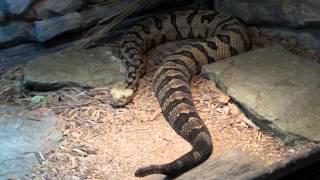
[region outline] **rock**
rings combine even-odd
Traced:
[[[22,44],[4,49],[1,49],[0,54],[0,66],[4,68],[12,66],[19,64],[26,64],[27,61],[33,59],[38,56],[45,54],[50,53],[61,51],[61,50],[71,46],[73,42],[64,43],[60,45],[57,45],[53,47],[48,47],[40,43],[33,42],[35,43],[30,43]]]
[[[320,175],[319,173],[320,171],[319,167],[320,163],[320,144],[314,146],[309,149],[305,150],[280,161],[274,163],[258,171],[255,171],[248,179],[257,179],[261,180],[278,179],[319,179]]]
[[[250,1],[242,0],[237,1],[229,0],[215,0],[216,10],[227,13],[240,18],[246,22],[250,24],[259,25],[265,25],[270,24],[274,25],[290,27],[302,27],[308,26],[319,27],[320,23],[320,11],[318,10],[320,7],[320,1],[314,0],[308,0],[304,1],[296,0],[285,0],[279,1],[259,0]]]
[[[29,54],[44,50],[44,48],[41,44],[37,43],[25,43],[27,44],[23,44],[12,47],[6,49],[2,49],[0,52],[0,66],[2,66],[5,61],[10,61],[13,59],[18,58],[22,58],[29,55]]]
[[[280,2],[274,1],[246,1],[242,0],[238,1],[226,0],[216,0],[216,9],[222,12],[224,12],[240,18],[247,23],[252,24],[258,24],[258,25],[266,23],[275,24],[290,23],[290,20],[294,22],[298,22],[296,18],[297,8],[294,3],[290,3],[287,9],[284,8],[284,4],[288,4],[290,0],[278,1]],[[286,16],[287,11],[291,11],[294,12],[288,15],[290,16]]]
[[[40,42],[44,42],[58,35],[68,31],[78,29],[81,25],[82,20],[83,20],[82,16],[79,13],[75,12],[74,13],[70,13],[63,16],[54,17],[49,19],[45,19],[40,21],[35,21],[33,25],[32,33],[31,33],[34,38],[38,41]]]
[[[31,29],[31,24],[25,22],[15,21],[11,21],[6,25],[0,26],[0,47],[4,47],[19,43],[25,40],[30,39],[30,35],[28,31]]]
[[[1,8],[0,10],[0,23],[4,21],[5,19],[5,13]]]
[[[220,180],[225,179],[240,180],[247,179],[246,177],[252,176],[253,172],[263,169],[266,165],[260,158],[250,155],[247,153],[237,150],[230,150],[221,155],[216,158],[210,158],[202,164],[187,172],[175,179],[178,180]]]
[[[300,17],[305,26],[318,28],[320,24],[320,14],[319,10],[320,6],[320,2],[317,0],[307,0],[303,1],[297,1],[301,3],[300,6]]]
[[[37,56],[41,54],[46,53],[52,49],[47,48],[39,43],[25,43],[27,44],[23,44],[15,46],[5,49],[1,49],[0,54],[0,66],[2,67],[6,67],[15,65],[20,64],[25,64],[26,61],[31,58]]]
[[[311,29],[312,28],[306,28],[302,30],[301,29],[283,28],[282,28],[263,27],[259,28],[263,33],[272,34],[278,35],[284,37],[288,37],[293,38],[302,45],[307,48],[315,50],[316,52],[320,52],[320,30],[315,28]]]
[[[119,63],[113,62],[114,57],[108,47],[98,47],[86,50],[79,50],[49,54],[39,57],[29,62],[24,69],[24,75],[23,84],[27,89],[36,90],[53,90],[70,85],[78,85],[88,87],[103,87],[110,86],[112,83],[124,80],[124,73],[121,73],[121,67]]]
[[[39,152],[43,153],[47,153],[57,148],[58,146],[57,142],[62,139],[62,124],[57,116],[47,109],[41,109],[41,111],[36,111],[26,112],[21,108],[16,107],[0,106],[0,145],[1,149],[0,154],[0,179],[22,179],[25,175],[30,175],[31,169],[38,161]]]
[[[100,4],[106,1],[102,0],[85,0],[90,4]]]
[[[83,17],[84,21],[82,22],[82,26],[84,27],[88,27],[93,25],[97,23],[100,20],[107,17],[111,17],[116,15],[120,13],[123,8],[124,7],[131,6],[129,5],[133,2],[129,1],[120,1],[114,5],[110,6],[95,6],[82,11],[80,13]]]
[[[3,3],[6,10],[7,11],[11,14],[14,15],[20,15],[24,13],[27,9],[29,7],[37,0],[3,0],[2,4]]]
[[[110,10],[110,7],[103,7],[97,6],[81,11],[80,13],[82,16],[84,20],[82,23],[83,28],[84,27],[88,27],[95,24],[96,23],[104,17],[108,17],[104,15],[109,12],[106,10]]]
[[[311,26],[316,27],[320,25],[320,11],[317,10],[320,8],[320,2],[316,0],[308,0],[304,1],[296,0],[288,0],[276,1],[260,0],[248,1],[242,0],[238,1],[226,0],[216,0],[216,10],[227,13],[240,18],[246,22],[250,24],[259,25],[265,25],[267,24],[290,27],[302,27],[306,26],[311,27]]]
[[[73,12],[76,10],[80,9],[84,3],[84,1],[82,0],[44,0],[46,1],[41,1],[38,3],[33,7],[35,14],[38,19],[44,19],[56,16],[60,16],[65,14]]]
[[[320,141],[320,135],[320,65],[312,61],[293,54],[279,45],[269,47],[250,51],[241,55],[233,57],[227,59],[204,67],[204,71],[208,73],[209,77],[216,82],[218,86],[232,97],[232,98],[246,114],[251,119],[259,126],[263,129],[271,131],[277,136],[289,143],[298,141],[306,138],[313,141]]]

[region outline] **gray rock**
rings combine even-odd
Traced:
[[[6,25],[0,26],[0,47],[8,46],[9,45],[18,43],[22,41],[30,38],[30,35],[28,31],[31,29],[31,24],[25,22],[15,21],[11,21]]]
[[[311,149],[306,149],[302,152],[300,152],[280,161],[278,161],[258,171],[256,171],[250,176],[246,179],[257,179],[261,180],[278,179],[293,179],[292,177],[296,177],[294,179],[319,179],[320,177],[319,171],[317,171],[320,164],[319,162],[320,158],[320,144],[312,146],[314,147],[308,147]],[[299,176],[297,178],[294,174]]]
[[[269,33],[279,35],[283,37],[288,37],[293,38],[302,45],[307,48],[312,49],[318,52],[320,52],[320,29],[312,28],[314,29],[308,28],[306,28],[302,30],[300,29],[281,28],[269,27],[260,27],[261,32],[271,34]]]
[[[104,47],[99,47],[86,50],[78,50],[61,53],[55,53],[42,56],[30,61],[24,69],[24,75],[23,84],[27,89],[36,90],[52,90],[60,88],[64,86],[75,85],[94,87],[103,87],[110,86],[112,83],[124,80],[124,73],[121,73],[121,64],[112,61],[117,58],[113,56],[110,48]]]
[[[263,32],[271,32],[284,37],[292,37],[305,47],[316,51],[320,52],[320,33],[319,29],[320,25],[320,1],[314,0],[308,0],[304,1],[296,0],[284,0],[280,1],[258,0],[251,1],[241,0],[237,1],[227,0],[215,0],[216,7],[214,8],[217,10],[240,18],[248,24],[256,26],[262,29]]]
[[[5,19],[5,14],[3,10],[1,8],[0,11],[0,23],[4,21]]]
[[[95,24],[100,20],[107,17],[111,17],[110,18],[120,13],[123,8],[124,7],[131,6],[129,5],[133,2],[129,1],[120,1],[114,5],[110,6],[95,6],[91,8],[89,8],[80,12],[81,15],[83,16],[84,20],[82,23],[83,28],[84,27],[88,27]]]
[[[202,164],[178,177],[177,180],[220,180],[224,179],[237,180],[241,180],[248,179],[253,173],[262,169],[267,165],[258,157],[250,155],[247,153],[237,150],[231,150],[226,152],[215,158],[210,158]]]
[[[304,25],[310,27],[314,27],[318,28],[320,25],[320,14],[319,10],[320,6],[320,2],[317,0],[303,0],[305,1],[300,1],[300,17],[302,22],[304,22]]]
[[[56,46],[52,47],[48,47],[40,43],[28,43],[15,46],[4,49],[1,49],[0,54],[0,66],[4,68],[12,66],[19,64],[26,64],[27,61],[33,59],[38,56],[45,54],[50,53],[61,51],[61,50],[71,46],[75,42],[69,42]]]
[[[7,67],[19,64],[24,64],[30,59],[45,53],[47,53],[53,49],[51,49],[47,48],[39,43],[26,43],[28,44],[23,44],[15,46],[5,49],[1,49],[0,54],[0,66],[3,67]]]
[[[43,19],[53,17],[59,15],[59,16],[72,12],[81,8],[84,3],[84,1],[82,0],[44,0],[46,1],[41,1],[34,6],[33,8],[37,18],[39,19]]]
[[[292,142],[306,138],[315,141],[320,141],[320,65],[312,61],[293,54],[278,45],[270,47],[264,48],[251,51],[238,56],[232,57],[220,62],[205,66],[204,69],[209,75],[218,85],[222,89],[229,94],[247,115],[251,119],[258,125],[264,129],[272,131],[279,137],[288,142]]]
[[[296,0],[283,0],[279,1],[273,0],[274,1],[266,0],[256,0],[252,1],[242,0],[235,1],[231,0],[215,0],[216,10],[230,14],[234,16],[239,17],[249,24],[262,25],[270,24],[282,26],[291,27],[312,26],[319,27],[320,23],[320,1],[314,0],[308,0],[304,1]]]
[[[79,13],[75,12],[74,13],[70,13],[63,16],[54,17],[49,19],[45,19],[40,21],[35,21],[33,25],[33,28],[31,33],[34,38],[35,39],[40,42],[44,42],[58,35],[68,31],[78,29],[81,25],[82,20],[83,20],[82,16]]]
[[[105,2],[104,0],[85,0],[90,4],[99,4]]]
[[[31,168],[38,163],[38,158],[39,152],[43,153],[47,153],[57,148],[58,146],[57,142],[62,139],[62,124],[57,116],[47,109],[43,109],[40,111],[35,111],[25,112],[25,110],[15,107],[0,106],[0,145],[1,149],[0,154],[0,179],[19,179],[30,174]]]
[[[29,7],[37,0],[3,0],[2,4],[3,3],[4,4],[6,11],[13,15],[20,15],[26,11],[28,7]]]

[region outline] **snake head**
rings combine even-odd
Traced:
[[[111,95],[110,104],[114,107],[119,107],[123,106],[127,104],[132,100],[133,96],[133,90],[128,88],[125,88],[120,86],[116,86],[111,89],[110,94]]]

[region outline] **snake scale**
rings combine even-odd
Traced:
[[[193,76],[200,73],[202,65],[212,63],[222,59],[242,53],[251,48],[251,41],[247,34],[245,25],[237,19],[218,12],[206,10],[184,10],[150,17],[132,26],[123,37],[120,45],[122,58],[127,70],[126,81],[122,86],[115,87],[111,89],[111,105],[118,107],[126,104],[130,102],[134,93],[137,88],[139,79],[145,72],[145,63],[143,57],[144,53],[151,48],[166,42],[187,39],[194,39],[194,41],[186,44],[164,59],[161,66],[156,72],[153,79],[153,88],[161,108],[164,116],[175,132],[181,136],[192,145],[192,150],[175,160],[169,163],[161,165],[152,165],[140,168],[135,172],[135,176],[140,177],[152,174],[163,174],[169,177],[173,178],[191,169],[206,160],[210,155],[212,151],[212,146],[211,137],[207,128],[198,114],[193,102],[190,90],[190,81]]]

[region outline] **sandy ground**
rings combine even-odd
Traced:
[[[54,92],[23,94],[18,90],[18,80],[21,75],[21,67],[17,66],[7,69],[0,69],[0,81],[2,85],[0,89],[0,100],[5,103],[24,106],[29,109],[40,110],[44,107],[51,109],[59,115],[66,125],[63,131],[63,138],[59,144],[59,148],[55,151],[42,155],[41,165],[35,167],[33,176],[37,179],[136,179],[133,175],[137,167],[154,163],[165,163],[173,160],[191,149],[190,145],[177,135],[167,123],[161,113],[160,108],[152,91],[151,86],[152,75],[156,66],[149,64],[148,73],[140,82],[140,86],[132,102],[124,108],[114,109],[109,104],[109,88],[84,89],[76,87],[65,88]],[[294,149],[288,148],[275,139],[270,133],[263,132],[248,120],[233,103],[229,102],[229,97],[218,90],[213,82],[200,75],[193,78],[192,83],[192,94],[199,113],[210,130],[214,147],[213,157],[231,149],[239,149],[259,157],[269,164],[287,157],[303,149],[303,147],[298,147]],[[149,59],[160,58],[176,46],[171,44],[155,48],[149,54]],[[32,104],[28,97],[35,94],[46,96],[45,100],[39,104]],[[300,48],[300,53],[317,61],[319,56]],[[274,37],[270,36],[270,41],[274,42]],[[299,51],[299,48],[291,48],[295,51]],[[264,40],[269,41],[267,36]]]

